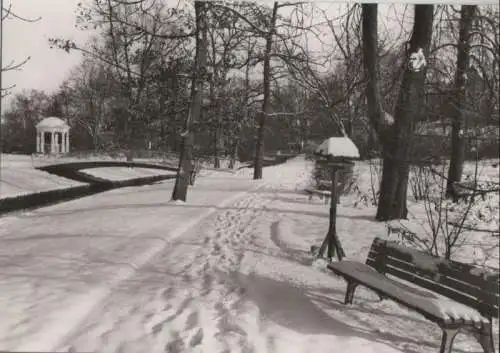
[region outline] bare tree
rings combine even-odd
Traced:
[[[83,28],[91,26],[101,29],[101,41],[95,41],[90,48],[80,46],[73,42],[62,39],[50,39],[51,44],[67,51],[77,50],[106,64],[115,82],[119,85],[114,102],[114,109],[121,118],[115,122],[116,134],[119,138],[121,146],[127,150],[127,158],[132,159],[132,150],[143,145],[148,133],[146,122],[150,88],[158,83],[158,66],[163,56],[171,56],[189,38],[190,34],[180,34],[181,30],[179,26],[184,24],[184,19],[189,26],[190,17],[180,11],[175,11],[157,3],[143,1],[131,4],[115,0],[109,0],[103,1],[95,0],[87,7],[82,6],[78,22]],[[172,19],[179,19],[180,25],[176,24]]]
[[[382,97],[379,86],[377,50],[378,45],[377,22],[378,9],[376,4],[362,4],[363,59],[367,81],[366,93],[369,118],[382,146],[383,162],[383,173],[376,219],[385,221],[393,219],[406,218],[407,214],[406,202],[409,168],[409,154],[411,147],[411,139],[418,111],[417,107],[423,103],[423,93],[426,71],[426,65],[422,65],[429,50],[432,35],[433,21],[433,5],[415,5],[413,31],[410,39],[407,44],[405,68],[395,109],[395,118],[390,117],[383,108]]]
[[[194,167],[192,163],[193,159],[193,155],[194,135],[192,131],[192,124],[200,119],[203,89],[203,84],[206,79],[206,69],[207,49],[206,45],[207,39],[207,24],[206,19],[207,3],[200,1],[195,1],[195,41],[196,50],[194,66],[191,83],[191,100],[188,114],[184,124],[184,130],[181,134],[183,140],[180,155],[178,171],[172,196],[172,200],[186,201],[188,187],[190,180],[190,176]]]
[[[240,90],[236,90],[237,97],[232,107],[233,109],[233,118],[229,123],[230,129],[230,136],[227,137],[230,142],[230,158],[229,167],[234,168],[236,160],[238,156],[239,149],[241,142],[243,127],[248,127],[250,124],[250,109],[252,94],[250,80],[250,71],[254,64],[251,60],[246,60],[244,68],[244,77],[241,81],[241,86]],[[247,59],[251,58],[254,54],[256,43],[248,38],[246,42],[245,55]]]
[[[85,129],[92,140],[92,144],[95,151],[101,150],[103,143],[102,137],[105,130],[106,122],[111,121],[111,108],[110,104],[113,97],[114,83],[109,71],[103,63],[87,58],[82,63],[82,64],[73,70],[70,77],[60,88],[60,94],[66,97],[70,102],[64,115],[69,120],[71,124],[79,124]]]
[[[230,11],[224,8],[220,8],[216,6],[209,6],[210,12],[208,31],[209,45],[210,49],[208,53],[208,66],[211,71],[211,78],[209,84],[210,110],[209,119],[204,118],[206,123],[208,119],[212,130],[214,167],[219,169],[220,165],[219,159],[221,152],[225,149],[224,142],[224,127],[230,123],[228,120],[229,116],[227,107],[224,103],[228,97],[228,86],[231,80],[230,71],[235,70],[240,70],[249,64],[249,57],[252,53],[247,51],[246,44],[249,40],[247,32],[238,28],[239,18]]]
[[[272,82],[276,82],[278,78],[273,70],[272,65],[273,59],[278,60],[290,60],[290,54],[283,42],[292,39],[295,34],[290,33],[292,30],[296,32],[308,29],[302,25],[304,15],[298,10],[302,6],[302,2],[287,2],[279,3],[275,1],[271,10],[252,3],[242,3],[236,6],[227,6],[221,3],[216,3],[216,6],[227,8],[240,18],[243,26],[246,26],[248,32],[253,34],[258,39],[262,39],[264,43],[264,47],[259,57],[263,65],[262,74],[262,98],[261,109],[258,114],[254,156],[254,179],[262,179],[262,174],[264,151],[264,139],[267,118],[271,113],[271,86]],[[288,18],[283,18],[278,14],[279,10],[287,7],[291,7],[297,11],[292,11],[292,15]],[[278,52],[278,49],[282,49],[286,52]],[[292,18],[294,18],[296,23],[293,23]],[[296,55],[294,59],[299,59]]]
[[[462,5],[460,13],[459,30],[459,34],[457,46],[457,52],[454,93],[451,106],[452,110],[451,149],[451,155],[446,188],[446,197],[454,196],[454,184],[460,181],[462,176],[465,153],[465,131],[466,127],[465,122],[465,109],[467,94],[467,79],[469,74],[471,43],[474,17],[477,7],[474,5]]]

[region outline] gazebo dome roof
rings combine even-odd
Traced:
[[[61,119],[56,117],[49,117],[45,118],[36,125],[37,130],[38,129],[69,129],[69,125]]]

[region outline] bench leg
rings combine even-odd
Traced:
[[[359,284],[351,281],[348,281],[347,284],[347,288],[345,296],[344,304],[347,305],[352,304],[355,291],[358,285]]]
[[[493,338],[492,328],[491,324],[486,325],[481,329],[473,331],[475,337],[480,344],[483,349],[484,353],[495,353],[494,343]]]
[[[443,334],[441,344],[440,353],[451,353],[451,352],[453,341],[457,334],[459,330],[455,329],[443,328]]]

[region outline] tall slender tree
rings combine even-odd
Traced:
[[[418,107],[424,103],[424,86],[426,71],[425,59],[428,53],[432,35],[433,23],[433,5],[415,5],[413,29],[411,37],[407,43],[405,67],[395,108],[394,118],[387,113],[383,106],[379,85],[377,48],[378,44],[377,26],[378,4],[362,4],[362,13],[363,58],[367,83],[366,92],[368,113],[372,126],[375,130],[382,146],[383,164],[383,171],[376,219],[383,221],[394,219],[407,218],[407,189],[410,161],[411,144],[415,121],[418,115]]]
[[[470,61],[471,33],[474,16],[477,6],[475,5],[462,5],[460,13],[459,28],[459,36],[457,46],[457,52],[454,93],[452,97],[451,112],[452,112],[451,147],[450,166],[449,164],[446,192],[447,196],[454,196],[454,183],[460,181],[462,176],[465,153],[465,115],[464,108],[466,104],[467,94],[467,79]]]
[[[184,129],[181,133],[182,139],[182,144],[179,161],[179,166],[175,183],[172,195],[172,200],[186,201],[190,174],[193,169],[193,158],[194,136],[192,129],[193,123],[199,120],[201,115],[201,110],[203,90],[203,84],[206,79],[207,39],[207,27],[206,19],[207,3],[202,1],[195,1],[195,44],[196,48],[194,66],[194,70],[191,81],[191,98],[189,112],[185,120]]]

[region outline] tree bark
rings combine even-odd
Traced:
[[[264,54],[263,85],[263,101],[259,119],[255,146],[254,167],[254,173],[253,180],[262,179],[262,175],[264,148],[264,134],[266,118],[270,111],[270,94],[271,70],[270,63],[272,46],[276,23],[278,7],[278,2],[274,2],[271,20],[269,30],[266,35],[266,46]]]
[[[369,115],[371,123],[377,134],[382,146],[383,164],[383,170],[376,219],[382,221],[405,218],[407,214],[407,188],[412,140],[415,122],[419,112],[418,107],[424,103],[424,85],[426,72],[425,68],[415,73],[407,64],[403,77],[395,109],[394,123],[386,120],[379,89],[377,71],[378,66],[377,53],[377,4],[363,4],[363,50],[366,75],[368,79],[366,95]],[[409,42],[407,54],[409,59],[410,54],[422,49],[426,57],[428,53],[432,34],[433,12],[433,5],[415,5],[413,32]]]
[[[175,184],[172,195],[172,200],[177,200],[186,201],[187,197],[187,191],[190,179],[190,174],[194,168],[193,163],[193,154],[194,136],[191,130],[193,122],[199,120],[201,114],[202,92],[205,73],[206,51],[206,43],[207,41],[205,15],[206,3],[202,1],[195,1],[196,33],[196,43],[195,66],[191,86],[191,100],[188,114],[185,121],[180,154],[179,164]]]
[[[383,122],[383,114],[382,99],[379,86],[379,81],[378,68],[379,64],[378,55],[378,36],[377,32],[378,26],[378,4],[362,4],[362,31],[363,59],[365,75],[367,80],[366,87],[366,94],[368,117],[373,128],[379,136],[383,134],[383,130],[381,126]]]
[[[381,194],[385,191],[389,196],[379,200],[376,219],[384,221],[394,219],[407,218],[407,190],[410,162],[410,156],[412,141],[415,125],[419,112],[418,107],[424,104],[424,88],[426,69],[414,73],[407,65],[404,73],[395,110],[395,121],[385,141],[382,141],[384,163],[390,165],[387,172],[383,168],[382,184],[387,186],[386,190],[381,189]],[[413,31],[409,44],[408,54],[415,53],[421,48],[427,57],[432,35],[433,11],[433,5],[415,5],[415,13]]]
[[[240,140],[239,138],[236,138],[233,144],[231,151],[230,159],[228,168],[233,169],[235,168],[235,164],[237,159],[238,153],[239,144]]]
[[[446,192],[446,197],[454,197],[454,193],[453,184],[461,180],[465,155],[465,140],[464,136],[465,122],[465,115],[462,108],[465,106],[466,94],[466,76],[469,65],[470,51],[470,34],[472,26],[474,14],[476,9],[476,5],[462,5],[461,10],[459,36],[457,48],[458,50],[457,55],[455,81],[455,94],[452,102],[451,145],[450,166],[449,164]]]

